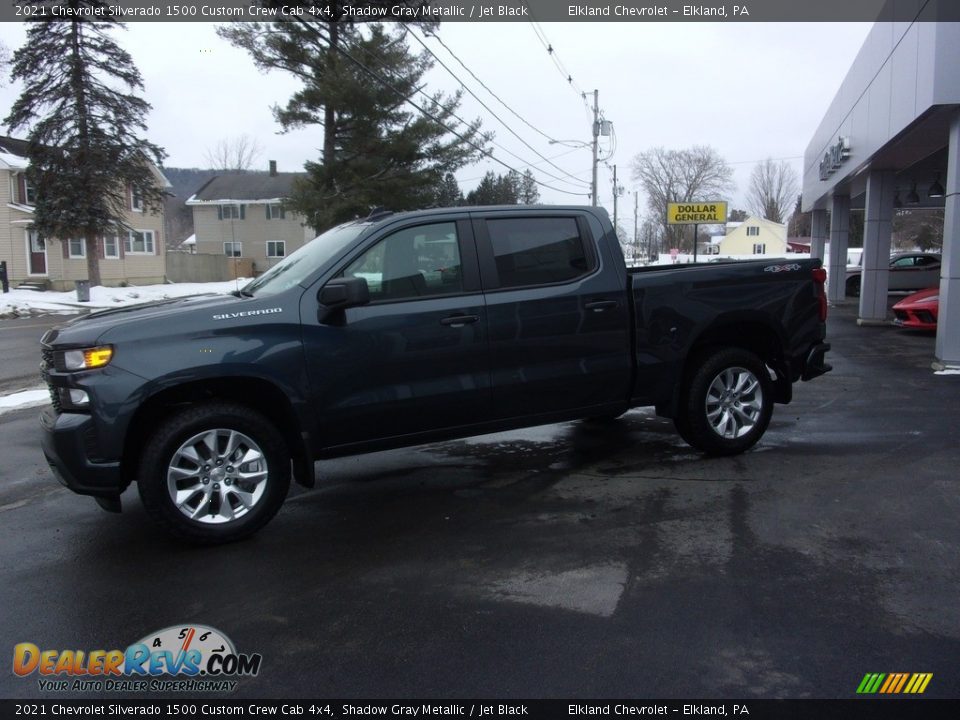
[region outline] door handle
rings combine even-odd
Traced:
[[[614,300],[601,300],[599,301],[593,301],[585,303],[585,309],[594,311],[595,312],[601,312],[606,309],[611,308],[615,308],[619,306],[619,302]]]
[[[468,324],[471,324],[479,321],[479,315],[455,315],[453,316],[447,317],[440,320],[441,325],[452,327],[462,327]]]

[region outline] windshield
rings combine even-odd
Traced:
[[[366,229],[370,227],[371,223],[352,221],[333,228],[325,232],[306,244],[245,286],[241,292],[246,295],[273,295],[289,289],[298,284],[310,274],[333,258]]]

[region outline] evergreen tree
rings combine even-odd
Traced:
[[[129,54],[111,40],[110,31],[123,25],[108,19],[96,21],[60,20],[55,18],[29,24],[25,43],[14,55],[11,78],[24,82],[24,89],[4,121],[11,131],[28,128],[28,180],[38,190],[32,228],[43,236],[59,238],[66,243],[71,236],[85,239],[88,275],[91,285],[100,285],[99,259],[102,254],[99,238],[123,228],[131,196],[138,196],[149,212],[160,208],[164,194],[149,164],[162,161],[164,153],[159,147],[137,136],[146,129],[145,118],[151,106],[135,93],[143,90],[142,79]],[[63,0],[60,4],[75,10],[107,6],[100,0]]]
[[[355,24],[342,16],[345,3],[328,3],[332,15],[320,15],[320,19],[268,24],[237,24],[219,32],[236,46],[248,49],[259,68],[291,71],[303,84],[284,106],[274,108],[275,115],[284,130],[311,125],[323,126],[323,147],[320,159],[304,165],[309,178],[296,184],[288,205],[305,216],[318,231],[338,222],[366,213],[375,206],[397,209],[431,206],[446,174],[455,171],[480,155],[489,137],[481,132],[479,119],[465,125],[455,118],[462,96],[435,93],[427,97],[422,94],[423,77],[433,64],[426,53],[412,54],[404,40],[402,28],[377,23]],[[417,103],[436,121],[407,103],[407,99]]]
[[[435,203],[436,207],[454,207],[464,204],[464,199],[458,183],[453,173],[446,173],[437,191]]]
[[[505,176],[488,171],[475,189],[466,195],[466,204],[471,206],[488,205],[511,205],[519,202],[516,178],[518,178],[519,174],[509,173]]]
[[[528,168],[523,174],[520,185],[518,196],[518,203],[527,205],[538,204],[540,197],[538,187],[533,174]]]

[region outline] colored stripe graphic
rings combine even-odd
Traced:
[[[932,679],[933,673],[866,673],[856,690],[856,694],[873,694],[877,693],[884,694],[923,694]]]

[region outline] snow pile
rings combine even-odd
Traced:
[[[34,314],[72,314],[85,310],[93,310],[131,305],[171,298],[211,293],[226,294],[244,286],[249,280],[243,279],[209,283],[180,283],[143,286],[111,287],[96,286],[90,289],[90,302],[78,302],[76,292],[43,292],[13,289],[8,294],[0,294],[0,317],[24,316]]]
[[[27,390],[0,397],[0,415],[13,410],[44,405],[50,403],[50,396],[48,391],[45,387],[41,388]]]

